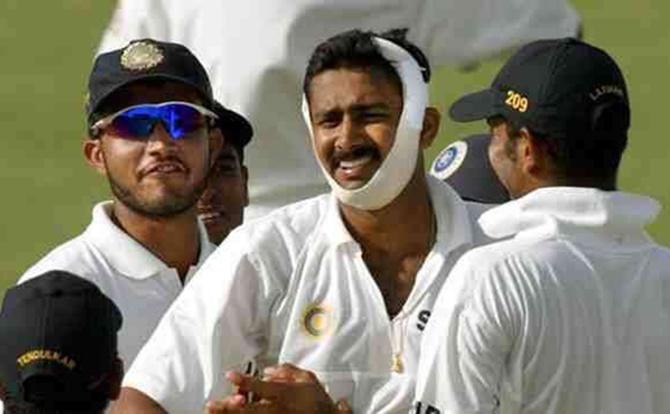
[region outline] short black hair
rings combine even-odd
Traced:
[[[417,62],[421,68],[424,81],[429,82],[431,73],[428,60],[420,49],[406,39],[407,29],[391,29],[381,34],[377,34],[371,31],[364,31],[357,29],[350,30],[336,35],[319,44],[310,57],[303,81],[303,93],[309,98],[309,87],[312,80],[315,76],[327,70],[343,68],[375,68],[388,77],[402,90],[402,83],[398,74],[392,65],[378,50],[373,40],[374,37],[380,37],[393,42],[406,50]]]
[[[620,126],[620,122],[627,122],[628,109],[623,104],[615,103],[598,106],[592,115],[593,121],[591,130],[566,134],[543,134],[528,128],[530,135],[545,147],[555,169],[555,178],[567,185],[595,187],[604,190],[615,190],[616,186],[618,169],[627,144],[628,136],[626,130]],[[507,133],[511,140],[519,136],[521,125],[507,121]],[[506,147],[506,151],[512,150]]]

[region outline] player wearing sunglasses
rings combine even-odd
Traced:
[[[132,42],[124,48],[100,55],[95,61],[89,80],[87,111],[88,136],[83,145],[84,154],[88,163],[108,180],[113,199],[94,206],[92,222],[82,234],[55,249],[25,273],[19,283],[53,269],[66,270],[92,281],[118,305],[125,322],[119,334],[119,354],[128,367],[163,314],[213,248],[204,227],[197,217],[196,204],[206,184],[211,165],[222,144],[222,136],[214,128],[214,124],[226,124],[229,119],[219,119],[213,111],[213,99],[208,75],[193,54],[181,45],[145,40]]]

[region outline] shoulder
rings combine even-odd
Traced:
[[[473,242],[473,246],[481,246],[496,242],[496,240],[486,235],[480,225],[478,221],[481,215],[497,206],[494,204],[488,204],[466,201],[465,204],[472,230]]]
[[[265,216],[246,222],[231,232],[221,245],[211,256],[209,261],[225,263],[229,266],[241,261],[247,261],[257,268],[270,269],[276,275],[283,274],[289,276],[298,257],[318,231],[322,220],[330,206],[330,197],[326,194],[288,205],[272,212]]]
[[[233,232],[240,234],[236,237],[243,237],[249,240],[249,249],[259,251],[280,245],[290,249],[299,248],[304,244],[311,234],[315,232],[330,206],[330,195],[326,194],[288,205],[272,212],[267,215],[244,224]]]
[[[103,259],[87,241],[84,233],[58,246],[49,252],[36,263],[26,270],[20,278],[18,283],[22,283],[51,270],[64,270],[72,273],[78,276],[91,280],[95,279],[98,270]]]

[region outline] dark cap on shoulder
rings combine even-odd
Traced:
[[[216,123],[223,133],[226,140],[228,140],[236,147],[241,149],[249,143],[253,135],[253,130],[252,126],[246,118],[240,114],[225,107],[220,102],[216,101],[214,103],[214,111],[218,117]]]
[[[86,280],[63,271],[51,271],[7,290],[0,312],[0,337],[2,341],[0,348],[0,378],[7,389],[7,393],[16,400],[31,404],[83,404],[90,403],[91,396],[84,391],[103,374],[111,371],[117,356],[117,333],[122,324],[122,316],[115,304],[94,285]]]
[[[430,174],[447,183],[465,200],[488,204],[501,204],[510,200],[509,195],[493,169],[488,156],[488,148],[491,137],[489,134],[476,134],[454,142],[445,147],[434,160],[430,169]]]
[[[630,122],[630,115],[628,95],[624,78],[620,69],[615,62],[605,51],[574,38],[533,41],[519,50],[510,58],[497,75],[488,89],[463,96],[452,105],[449,112],[452,119],[461,123],[501,116],[517,127],[526,127],[537,133],[554,135],[558,137],[571,135],[586,136],[590,134],[617,134],[626,132]]]
[[[163,80],[180,82],[191,86],[197,90],[204,100],[204,104],[208,109],[213,109],[213,95],[209,78],[203,66],[190,50],[181,44],[165,42],[149,39],[141,39],[130,42],[126,47],[101,54],[95,60],[88,82],[88,93],[86,105],[86,111],[89,124],[94,120],[90,118],[99,108],[101,103],[114,92],[131,83],[142,80]]]

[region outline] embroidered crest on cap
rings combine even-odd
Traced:
[[[304,310],[301,322],[302,328],[305,333],[314,338],[320,338],[332,332],[335,324],[334,317],[331,310],[326,306],[319,304],[310,304]]]
[[[148,42],[139,41],[131,44],[126,47],[121,56],[121,64],[125,69],[138,71],[151,69],[155,67],[163,61],[164,55],[158,46]]]
[[[431,166],[430,173],[437,178],[441,180],[444,180],[451,176],[462,164],[466,157],[468,146],[466,142],[462,141],[456,141],[445,148],[436,158]]]

